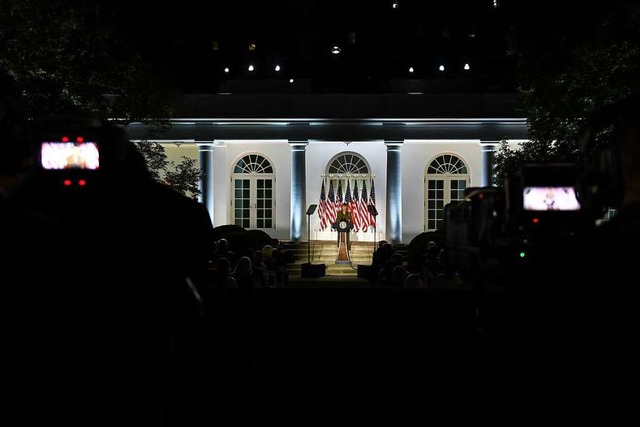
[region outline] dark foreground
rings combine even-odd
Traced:
[[[596,422],[615,418],[615,405],[592,393],[600,384],[598,368],[584,373],[583,368],[593,362],[585,331],[575,330],[575,336],[562,337],[567,332],[560,326],[557,333],[545,323],[544,316],[529,318],[512,313],[507,315],[492,313],[503,310],[495,302],[471,289],[416,289],[315,287],[311,288],[260,288],[253,294],[239,288],[208,295],[206,339],[200,352],[198,375],[191,384],[196,391],[194,399],[182,404],[194,409],[188,418],[197,425],[273,422],[301,425],[341,422],[396,424],[406,422],[443,426],[490,422],[494,425],[551,425],[557,422],[570,425],[589,419]],[[186,425],[185,413],[180,411],[176,425]]]

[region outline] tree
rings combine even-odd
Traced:
[[[640,90],[640,6],[635,2],[627,0],[613,0],[606,2],[582,2],[579,7],[553,2],[553,14],[549,14],[544,2],[536,1],[534,5],[518,1],[518,9],[509,11],[513,24],[510,34],[511,51],[519,58],[518,73],[519,90],[523,97],[518,109],[527,118],[530,141],[514,150],[503,142],[495,156],[495,184],[502,185],[505,176],[516,173],[524,162],[581,162],[583,154],[577,139],[579,129],[584,125],[585,118],[596,109],[610,104]],[[600,139],[606,139],[606,131]]]
[[[35,119],[57,116],[87,116],[114,120],[122,127],[132,122],[142,122],[149,127],[149,138],[168,130],[177,93],[167,82],[163,76],[142,59],[138,53],[127,47],[132,45],[118,24],[113,13],[106,11],[98,4],[89,0],[4,0],[0,13],[0,45],[4,47],[0,57],[0,66],[13,76],[24,94],[31,116]],[[170,167],[180,167],[181,173],[172,173],[170,181],[179,192],[189,191],[194,198],[201,193],[196,185],[201,173],[193,162],[176,165],[167,160],[161,144],[142,141],[137,144],[147,159],[149,167],[159,181],[171,171]],[[181,179],[194,180],[182,183]]]
[[[194,194],[198,193],[199,189],[197,183],[200,177],[200,171],[197,167],[196,160],[182,155],[182,159],[181,163],[177,164],[170,162],[172,168],[165,173],[164,181],[173,188],[185,194],[189,193]]]

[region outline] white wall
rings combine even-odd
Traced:
[[[386,202],[386,148],[383,141],[352,142],[348,145],[343,142],[317,142],[311,141],[307,147],[306,157],[307,187],[307,205],[319,203],[322,180],[322,176],[327,173],[327,167],[336,156],[345,152],[352,152],[361,156],[369,166],[370,173],[374,174],[376,201],[376,205],[380,213],[377,218],[376,235],[384,235],[385,223],[385,211],[384,206]],[[319,220],[317,211],[310,217],[311,240],[332,240],[337,238],[336,234],[328,229],[324,231],[319,231]],[[374,233],[372,228],[366,232],[351,233],[351,241],[365,241],[369,242],[380,240],[374,238]],[[367,186],[367,194],[372,189]],[[327,186],[325,190],[328,194],[329,190]]]
[[[402,192],[403,206],[402,215],[403,231],[402,235],[403,243],[408,243],[416,236],[425,231],[425,175],[427,167],[435,157],[444,154],[452,154],[460,158],[466,163],[470,177],[470,186],[479,185],[482,175],[481,166],[482,154],[479,140],[406,140],[402,147]]]
[[[230,177],[235,163],[243,156],[250,153],[259,153],[271,162],[276,176],[275,191],[275,219],[276,229],[268,232],[271,236],[283,240],[290,239],[291,149],[287,140],[257,141],[216,141],[214,145],[214,226],[229,224],[231,220],[231,184]],[[448,153],[458,156],[466,163],[470,176],[469,186],[480,186],[482,181],[482,148],[479,140],[406,140],[401,149],[402,185],[402,240],[407,244],[416,236],[424,231],[425,224],[424,207],[425,199],[424,177],[427,165],[437,156]],[[379,140],[346,144],[342,141],[310,141],[306,148],[306,196],[305,212],[309,205],[319,203],[322,178],[334,157],[345,152],[354,152],[363,157],[374,177],[376,192],[376,205],[379,212],[376,224],[376,236],[373,231],[353,233],[352,241],[374,242],[386,238],[386,186],[387,152],[384,142]],[[182,155],[199,160],[197,145],[184,143],[179,146],[172,144],[163,144],[169,160],[179,163]],[[310,236],[312,240],[333,240],[337,235],[329,229],[319,230],[318,210],[310,218]],[[519,141],[510,141],[510,147],[517,148]],[[305,218],[303,241],[307,239]]]
[[[275,211],[274,215],[275,229],[268,232],[272,237],[287,241],[290,236],[290,226],[289,222],[291,185],[291,150],[287,140],[259,141],[247,141],[217,142],[214,146],[215,202],[215,226],[231,223],[232,214],[231,210],[232,190],[232,183],[230,179],[234,167],[238,160],[246,155],[255,153],[263,156],[271,163],[275,176]]]

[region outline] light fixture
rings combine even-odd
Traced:
[[[276,65],[275,67],[275,71],[277,72],[281,70],[281,69],[280,65]]]
[[[254,71],[254,67],[251,63],[248,67],[248,71],[252,72]]]
[[[469,63],[465,63],[463,68],[465,69],[463,70],[470,70],[470,66]]]
[[[229,67],[225,67],[224,69],[224,73],[227,73],[227,75],[230,71]]]
[[[340,54],[341,52],[341,48],[339,46],[335,45],[332,48],[331,53],[335,55]]]
[[[292,79],[291,77],[289,80],[289,83],[293,83],[294,81],[293,77]]]
[[[444,65],[440,65],[438,68],[440,72],[441,70],[441,72],[445,71],[445,69]]]
[[[413,73],[414,72],[414,68],[413,67],[409,67],[409,73]]]

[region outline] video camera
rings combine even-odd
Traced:
[[[532,163],[523,165],[516,174],[506,177],[504,187],[469,187],[463,200],[450,203],[444,209],[444,232],[449,265],[473,281],[492,280],[506,268],[520,268],[558,243],[565,245],[594,226],[595,220],[584,171],[581,166],[571,163]]]
[[[34,124],[37,149],[39,155],[37,172],[39,184],[48,191],[57,194],[73,195],[86,194],[104,189],[117,169],[119,162],[123,156],[123,139],[125,135],[123,130],[112,124],[101,120],[92,120],[73,118],[57,118],[39,121]]]

